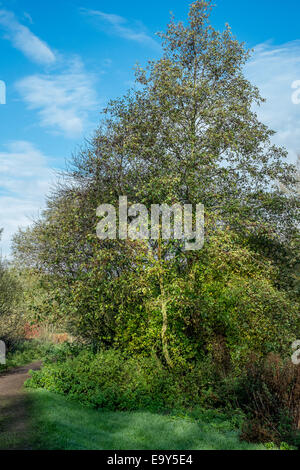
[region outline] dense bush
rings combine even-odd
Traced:
[[[284,361],[278,356],[272,354],[264,361],[255,362],[249,365],[247,372],[240,383],[240,391],[238,400],[240,405],[247,415],[247,419],[244,425],[242,438],[251,442],[267,442],[271,441],[278,443],[284,441],[297,446],[300,450],[300,367],[293,364],[290,360]]]
[[[67,395],[85,404],[98,408],[103,408],[113,410],[128,410],[145,409],[158,410],[175,408],[190,407],[202,404],[210,399],[210,390],[201,394],[201,389],[206,380],[204,371],[198,368],[188,371],[170,371],[162,366],[154,357],[125,358],[119,351],[111,350],[95,353],[89,350],[80,351],[76,350],[71,351],[67,349],[55,352],[46,362],[42,370],[33,372],[31,379],[27,381],[27,386],[35,388],[42,388]]]

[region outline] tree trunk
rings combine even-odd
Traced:
[[[161,298],[162,325],[161,336],[162,343],[163,355],[167,364],[171,368],[173,368],[173,364],[169,354],[168,343],[166,334],[168,326],[168,319],[167,308],[168,300],[166,299],[164,287],[163,274],[162,262],[161,251],[161,238],[159,235],[158,246],[159,272],[159,279]]]

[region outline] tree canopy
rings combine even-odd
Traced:
[[[273,131],[260,122],[253,106],[263,104],[259,90],[246,79],[243,68],[251,53],[233,35],[227,24],[223,32],[216,31],[210,23],[211,2],[201,0],[191,4],[187,24],[178,23],[172,18],[165,33],[161,33],[162,57],[136,69],[136,85],[124,96],[109,103],[95,135],[72,160],[62,182],[49,197],[47,208],[31,228],[16,235],[14,243],[15,256],[39,275],[38,288],[47,292],[44,303],[33,300],[30,308],[39,319],[63,320],[70,330],[93,342],[120,347],[132,353],[154,354],[171,367],[191,361],[213,351],[217,340],[233,360],[239,360],[253,350],[263,355],[271,350],[283,350],[299,328],[297,309],[299,305],[299,197],[296,168],[286,162],[287,151],[272,144]],[[205,248],[196,253],[185,252],[179,241],[165,242],[161,240],[149,243],[126,240],[99,241],[96,234],[98,204],[117,204],[121,195],[127,195],[130,204],[204,204],[206,216]]]

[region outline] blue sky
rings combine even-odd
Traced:
[[[44,199],[55,178],[55,169],[64,168],[66,160],[91,133],[99,121],[101,110],[109,99],[122,95],[132,84],[134,63],[144,64],[149,58],[158,58],[161,52],[160,43],[154,32],[165,29],[171,10],[179,20],[185,19],[190,1],[180,0],[170,0],[146,2],[137,1],[77,0],[50,1],[30,0],[0,0],[0,79],[6,83],[6,104],[0,104],[0,227],[5,227],[1,244],[3,254],[8,256],[11,237],[18,227],[28,225],[44,205]],[[217,0],[211,22],[218,29],[222,29],[227,21],[236,36],[254,50],[252,58],[245,70],[248,77],[259,86],[267,102],[259,111],[260,118],[278,132],[273,141],[288,147],[290,160],[294,161],[300,148],[300,105],[292,101],[292,84],[300,79],[300,36],[299,27],[300,1],[288,0],[283,4],[281,0]]]

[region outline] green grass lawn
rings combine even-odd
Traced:
[[[264,445],[254,445],[239,441],[238,433],[228,421],[216,418],[210,420],[198,418],[178,417],[148,412],[110,412],[91,409],[83,406],[62,396],[41,390],[28,392],[31,398],[32,426],[35,430],[33,438],[33,447],[37,449],[69,449],[112,450],[226,450],[234,449],[239,450],[265,450]]]

